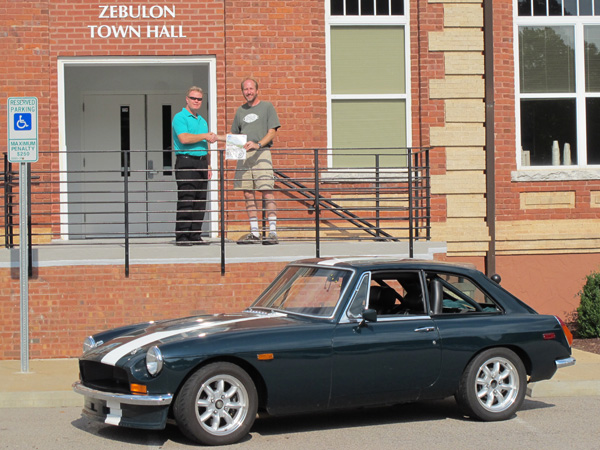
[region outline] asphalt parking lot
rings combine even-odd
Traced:
[[[338,448],[363,450],[367,448],[392,449],[452,448],[471,449],[586,449],[598,448],[599,433],[597,423],[600,412],[600,396],[579,397],[527,398],[522,409],[515,418],[502,422],[485,423],[468,420],[460,414],[453,399],[373,409],[354,410],[334,413],[259,419],[246,440],[225,448],[232,449],[258,450],[333,449]],[[81,408],[75,407],[61,408],[0,408],[0,449],[43,449],[47,450],[94,449],[182,449],[199,448],[184,438],[174,425],[163,431],[148,431],[119,428],[88,420],[80,415]]]

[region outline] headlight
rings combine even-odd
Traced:
[[[90,336],[86,338],[83,343],[83,352],[84,354],[98,345],[92,336]]]
[[[146,355],[146,367],[149,373],[153,376],[155,376],[159,374],[163,367],[163,357],[161,352],[157,346],[152,346],[154,347],[149,348]]]

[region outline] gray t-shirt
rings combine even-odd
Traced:
[[[247,135],[247,140],[257,142],[267,134],[269,129],[277,129],[281,126],[276,112],[274,106],[269,102],[265,101],[261,101],[257,106],[250,107],[246,104],[239,107],[236,113],[231,129],[231,134],[243,134]],[[272,146],[270,142],[267,146]]]

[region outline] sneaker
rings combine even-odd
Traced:
[[[261,238],[256,236],[252,233],[247,233],[249,234],[242,236],[239,240],[238,238],[237,244],[257,244],[261,242]]]
[[[278,240],[276,232],[272,231],[270,231],[268,235],[262,242],[263,245],[274,245],[278,244]]]

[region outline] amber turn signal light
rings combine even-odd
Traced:
[[[146,395],[147,393],[147,386],[138,384],[133,384],[133,382],[130,386],[130,390],[132,394],[141,395]]]

